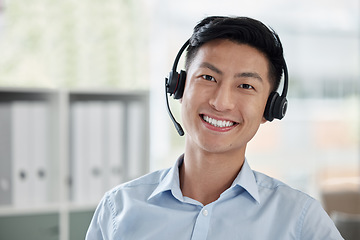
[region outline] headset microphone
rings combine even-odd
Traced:
[[[179,135],[182,136],[184,135],[184,132],[181,126],[175,119],[170,109],[168,98],[167,94],[173,95],[174,99],[178,99],[182,98],[183,93],[185,85],[186,76],[186,72],[182,70],[180,71],[180,75],[176,70],[180,57],[190,43],[190,39],[185,42],[185,43],[181,48],[178,53],[175,59],[172,70],[169,74],[168,78],[165,78],[165,92],[167,108],[170,117]]]
[[[168,95],[167,97],[168,90],[167,90],[168,88],[166,83],[165,84],[165,91],[166,101],[168,113],[177,131],[180,136],[183,136],[184,134],[184,132],[181,126],[175,119],[170,109],[170,108],[168,100]],[[167,83],[167,78],[165,78],[165,80]]]

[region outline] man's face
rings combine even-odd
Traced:
[[[268,60],[261,52],[250,46],[220,39],[209,42],[200,47],[188,70],[186,83],[182,101],[182,121],[187,133],[186,135],[187,145],[199,148],[210,153],[239,152],[245,153],[246,143],[250,141],[255,134],[260,124],[265,122],[263,115],[265,107],[270,91],[270,85],[268,75]]]

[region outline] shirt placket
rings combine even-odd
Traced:
[[[206,240],[209,230],[210,223],[213,206],[213,204],[209,204],[209,205],[202,207],[198,214],[195,224],[191,240]]]

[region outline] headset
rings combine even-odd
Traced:
[[[180,58],[182,54],[189,45],[191,40],[189,38],[184,44],[179,51],[174,61],[172,69],[169,74],[165,79],[165,89],[166,101],[168,113],[179,135],[183,137],[184,132],[181,126],[175,119],[170,109],[168,98],[168,94],[175,99],[181,99],[183,95],[185,85],[186,77],[186,72],[182,69],[179,74],[176,69]],[[285,115],[287,110],[288,102],[286,97],[288,89],[288,72],[286,63],[283,57],[283,66],[284,80],[283,87],[281,95],[275,91],[271,92],[268,98],[264,113],[264,118],[268,121],[272,122],[274,118],[281,120]]]

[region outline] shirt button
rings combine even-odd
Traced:
[[[206,216],[204,217],[208,216],[208,210],[204,209],[202,212],[203,216]]]

